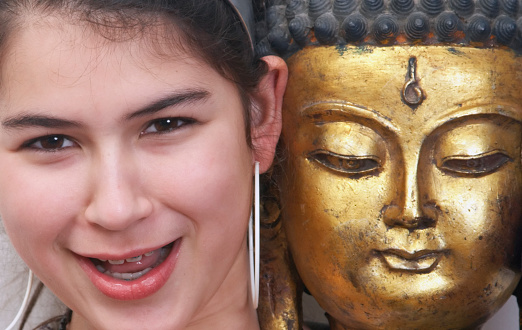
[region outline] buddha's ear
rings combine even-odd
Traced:
[[[261,59],[267,63],[268,71],[261,80],[256,90],[252,95],[253,107],[252,111],[251,132],[254,159],[260,163],[260,172],[263,173],[271,166],[274,156],[277,143],[280,135],[282,124],[282,117],[281,113],[283,96],[286,88],[288,74],[288,70],[286,64],[283,59],[275,56],[266,56]]]

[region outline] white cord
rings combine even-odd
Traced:
[[[27,286],[24,298],[22,303],[17,314],[11,323],[5,330],[9,330],[13,329],[20,320],[28,304],[33,282],[33,274],[31,270],[29,270],[29,276],[27,284]]]

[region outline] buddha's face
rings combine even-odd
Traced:
[[[429,46],[425,47],[356,48],[314,48],[301,51],[289,60],[290,78],[285,101],[283,139],[288,155],[285,160],[281,185],[284,224],[293,258],[305,285],[329,315],[334,329],[383,327],[388,328],[460,328],[480,325],[507,300],[519,280],[520,256],[515,250],[521,222],[522,186],[521,158],[522,118],[522,58],[517,58],[509,51]]]

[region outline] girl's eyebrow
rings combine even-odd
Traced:
[[[191,90],[178,91],[151,104],[137,111],[125,116],[124,120],[129,120],[154,114],[169,107],[183,105],[194,102],[203,101],[209,98],[211,94],[209,91],[201,89],[189,89]],[[20,129],[32,127],[53,128],[64,128],[81,127],[84,125],[80,122],[40,114],[22,113],[22,114],[8,118],[2,122],[2,126],[7,129]]]
[[[20,115],[9,118],[2,122],[2,126],[7,129],[20,129],[32,127],[55,128],[61,128],[80,127],[83,125],[79,122],[73,121],[57,118],[53,116],[48,116],[37,114],[33,115],[28,113],[25,113]]]
[[[176,92],[149,105],[144,108],[130,114],[126,116],[125,120],[129,120],[144,116],[152,115],[164,109],[172,106],[176,106],[188,104],[196,102],[200,102],[205,100],[209,98],[211,94],[209,91],[202,89],[191,89],[187,90],[181,91]]]

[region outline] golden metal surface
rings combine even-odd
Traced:
[[[505,50],[430,46],[403,46],[399,47],[318,47],[302,50],[288,60],[290,75],[284,106],[282,140],[287,151],[281,177],[282,220],[296,268],[305,285],[330,316],[332,329],[398,328],[462,328],[479,326],[507,300],[520,278],[520,255],[514,252],[521,227],[522,174],[521,157],[522,125],[522,59]]]
[[[270,199],[263,202],[264,210],[262,218],[261,237],[262,242],[261,247],[260,291],[259,306],[257,311],[261,329],[266,330],[302,330],[301,300],[302,288],[298,277],[290,259],[285,232],[282,228],[279,215],[279,207],[275,201]],[[263,197],[266,199],[268,194]]]

